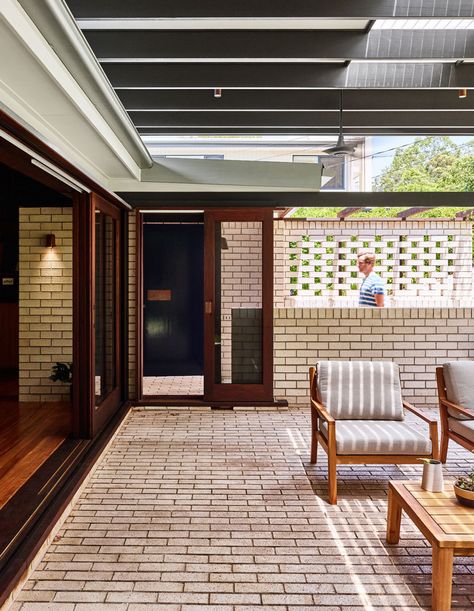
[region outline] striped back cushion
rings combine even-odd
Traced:
[[[443,373],[446,387],[447,399],[456,404],[467,409],[474,411],[474,361],[451,361],[443,364]],[[468,417],[448,408],[449,416],[460,419],[468,419]]]
[[[329,413],[336,419],[399,420],[404,420],[398,365],[391,362],[340,361],[323,361],[317,363],[317,382],[320,399]]]

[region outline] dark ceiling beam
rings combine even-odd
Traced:
[[[383,88],[447,88],[474,87],[474,64],[412,63],[389,63],[353,62],[349,65],[310,63],[137,63],[124,63],[119,62],[101,64],[114,87],[199,88],[229,87],[252,88]]]
[[[241,112],[237,111],[221,112],[206,111],[202,112],[189,111],[179,112],[172,111],[166,112],[157,111],[129,112],[134,125],[140,128],[155,127],[250,127],[330,127],[337,131],[339,124],[339,112],[335,111],[305,112],[285,112],[279,111],[273,112],[257,111]],[[474,112],[457,112],[427,111],[415,113],[397,112],[386,113],[380,112],[368,112],[364,113],[348,111],[343,112],[343,125],[348,128],[387,127],[394,126],[420,128],[442,126],[446,128],[455,127],[462,127],[466,129],[466,133],[474,133]]]
[[[338,110],[340,105],[340,95],[338,90],[301,90],[297,92],[293,90],[246,90],[224,89],[220,98],[214,98],[213,89],[203,90],[154,90],[118,89],[117,92],[126,110],[207,110],[211,111],[234,110]],[[459,99],[457,92],[450,90],[377,90],[344,90],[344,109],[348,111],[418,111],[427,110],[452,111],[474,110],[474,91],[463,99]]]
[[[321,191],[319,192],[226,192],[223,196],[222,192],[120,192],[116,193],[133,207],[176,206],[182,207],[193,206],[209,206],[224,207],[234,203],[251,206],[274,206],[281,205],[285,207],[307,206],[336,207],[347,207],[351,206],[376,208],[381,207],[423,206],[432,207],[467,207],[472,206],[473,193],[464,192],[396,192],[390,193],[380,192],[341,192]]]
[[[264,127],[255,128],[235,127],[216,128],[202,127],[185,128],[181,127],[165,127],[161,128],[137,128],[141,136],[155,136],[162,135],[167,136],[184,135],[229,135],[234,134],[255,136],[264,134],[279,135],[306,135],[311,136],[336,135],[338,131],[334,128],[308,127],[295,128],[283,127],[274,128]],[[417,136],[440,135],[472,135],[474,129],[458,128],[453,127],[449,128],[441,126],[427,128],[419,127],[401,127],[394,124],[388,127],[368,128],[344,128],[344,135],[349,136],[390,135],[413,135]]]
[[[474,38],[471,30],[373,30],[369,33],[352,31],[224,30],[91,30],[84,32],[88,41],[99,60],[110,58],[119,59],[179,59],[196,57],[206,61],[213,61],[218,58],[239,59],[251,57],[259,59],[266,58],[277,60],[283,57],[296,60],[300,58],[328,60],[368,60],[372,59],[391,60],[461,59],[465,57],[474,57]]]
[[[239,0],[239,2],[223,2],[219,0],[148,0],[113,0],[68,0],[68,4],[76,18],[95,18],[108,17],[123,18],[224,17],[297,17],[330,18],[357,18],[428,17],[438,18],[449,17],[474,17],[474,3],[470,0],[333,0],[329,2],[316,2],[312,0],[259,0]]]

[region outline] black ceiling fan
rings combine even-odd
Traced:
[[[340,156],[348,154],[352,154],[355,150],[355,146],[351,144],[347,144],[344,139],[343,132],[343,91],[341,88],[340,93],[340,98],[339,121],[339,134],[338,139],[336,145],[328,148],[322,152],[333,155]]]

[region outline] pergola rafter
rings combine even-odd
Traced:
[[[153,0],[114,0],[68,0],[68,4],[96,56],[139,132],[144,135],[177,134],[337,134],[339,129],[340,90],[345,90],[343,120],[345,133],[358,135],[381,134],[462,134],[474,132],[474,96],[459,100],[456,89],[474,88],[474,37],[467,21],[474,19],[474,0],[338,0],[328,3],[299,0],[289,3],[282,0],[245,0],[231,5],[213,0],[166,0],[158,3]],[[26,7],[41,13],[33,0],[19,0]],[[210,93],[218,87],[223,95],[217,99]],[[393,24],[379,24],[378,20],[397,19]]]
[[[353,60],[406,60],[447,59],[455,61],[460,58],[474,56],[474,41],[469,30],[452,30],[440,31],[434,36],[432,31],[418,30],[373,30],[368,33],[364,31],[284,30],[186,30],[85,30],[85,35],[100,61],[134,58],[135,61],[163,62],[167,59],[182,59],[199,57],[202,62],[224,59],[243,62],[250,57],[255,61],[276,61],[280,58],[293,59],[304,58],[322,62]]]
[[[294,17],[305,18],[342,19],[411,18],[427,17],[432,18],[461,17],[474,17],[474,6],[471,0],[426,0],[420,1],[406,0],[402,2],[395,0],[334,0],[330,2],[315,2],[311,0],[292,0],[291,4],[284,0],[242,0],[238,3],[224,3],[218,0],[162,0],[158,3],[154,0],[138,0],[132,3],[128,0],[114,0],[113,5],[114,15],[119,18],[206,18],[219,17],[236,18],[240,17],[255,18],[271,17],[276,18],[290,18]],[[69,0],[68,3],[76,16],[82,18],[102,18],[111,16],[111,3],[104,0]]]
[[[461,211],[457,212],[455,215],[455,219],[460,221],[464,221],[474,217],[474,208],[470,209],[468,209]]]
[[[344,220],[351,215],[363,209],[364,208],[358,207],[347,207],[337,213],[337,217],[341,220]]]
[[[435,207],[431,207],[421,206],[419,207],[412,207],[397,213],[396,217],[400,219],[404,219],[405,220],[412,216],[414,216],[425,211],[433,209]]]

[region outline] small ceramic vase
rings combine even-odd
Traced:
[[[423,473],[421,487],[425,490],[431,492],[444,492],[444,487],[442,465],[443,464],[439,461],[432,460],[431,462],[425,462],[423,466]]]

